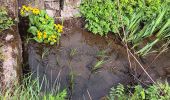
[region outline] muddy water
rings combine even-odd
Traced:
[[[33,43],[29,45],[29,65],[31,69],[35,76],[42,76],[40,77],[46,76],[49,81],[48,86],[44,87],[49,89],[52,88],[56,81],[60,82],[61,88],[67,88],[69,91],[70,99],[75,100],[88,100],[91,98],[94,100],[98,100],[102,97],[106,95],[112,86],[116,85],[119,83],[127,84],[133,81],[128,72],[128,63],[126,59],[126,54],[121,46],[117,45],[114,41],[113,36],[103,37],[97,36],[87,32],[80,29],[72,29],[67,31],[63,34],[61,38],[60,44],[58,47],[57,45],[52,47],[48,46],[44,46],[37,44],[33,44]]]
[[[126,85],[138,83],[143,84],[147,84],[151,83],[151,81],[138,65],[136,62],[132,63],[133,70],[135,71],[129,70],[129,64],[127,58],[126,51],[123,47],[118,44],[116,44],[115,40],[111,34],[107,37],[101,37],[88,32],[83,30],[79,28],[74,28],[72,29],[67,29],[64,33],[61,38],[60,45],[50,46],[42,45],[35,43],[30,43],[28,46],[28,60],[31,71],[34,77],[40,77],[41,81],[45,80],[44,77],[49,81],[45,84],[43,84],[44,90],[53,90],[54,88],[58,88],[59,85],[61,89],[67,88],[69,92],[69,100],[100,100],[103,96],[107,95],[111,87],[115,86],[119,83]],[[150,63],[156,55],[152,55],[142,60],[142,64],[154,80],[160,79],[169,79],[170,73],[170,52],[166,52],[168,53],[162,54],[151,66]]]

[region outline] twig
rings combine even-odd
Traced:
[[[128,45],[127,45],[127,41],[126,41],[126,32],[125,32],[125,29],[123,25],[122,16],[121,16],[121,13],[119,9],[119,13],[120,15],[118,16],[120,19],[122,25],[123,32],[125,37],[125,47],[126,47],[127,55],[128,55],[128,61],[129,61],[129,64],[131,69],[132,64],[131,64],[130,55],[129,56]],[[119,0],[118,0],[118,6],[120,6],[120,4],[119,4]],[[119,33],[119,34],[121,34]],[[121,37],[121,35],[120,36]],[[122,38],[121,38],[123,40]],[[120,9],[120,8],[119,8]],[[119,31],[118,31],[119,32]]]
[[[91,96],[87,88],[88,97],[89,95],[90,100],[92,100]]]
[[[143,66],[135,56],[129,49],[127,44],[126,37],[125,29],[124,28],[121,14],[120,9],[119,12],[120,16],[119,16],[122,23],[122,26],[125,39],[125,43],[122,43],[125,45],[127,52],[128,56],[128,60],[131,68],[131,64],[130,57],[129,55],[131,55],[139,65],[146,74],[150,79],[152,82],[156,84],[156,83],[148,73],[144,68]],[[118,1],[118,6],[120,6],[119,1],[120,0],[116,0]],[[130,53],[131,54],[129,54],[129,53]]]

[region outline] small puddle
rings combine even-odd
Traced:
[[[90,95],[93,100],[98,100],[102,97],[106,95],[112,86],[119,84],[117,83],[127,84],[132,82],[132,77],[128,73],[128,62],[126,59],[126,53],[123,48],[119,45],[115,44],[113,36],[109,35],[108,37],[103,37],[89,33],[81,29],[74,28],[68,31],[63,34],[61,38],[60,45],[56,46],[48,47],[50,46],[45,46],[35,43],[36,44],[31,43],[28,50],[29,56],[28,54],[29,60],[28,58],[30,68],[36,77],[37,75],[41,77],[46,76],[49,81],[48,89],[52,89],[54,84],[56,80],[60,82],[61,88],[68,88],[70,92],[70,99],[75,100],[88,100]]]
[[[28,45],[28,61],[30,68],[31,72],[33,72],[33,77],[40,77],[41,81],[45,80],[44,79],[45,76],[48,81],[48,84],[44,85],[44,91],[51,91],[58,86],[62,89],[67,88],[69,92],[69,100],[88,100],[92,97],[92,100],[99,100],[106,95],[107,95],[111,87],[118,85],[120,83],[126,85],[137,84],[135,83],[140,82],[150,84],[151,82],[150,80],[138,65],[136,62],[132,63],[133,68],[136,71],[129,70],[129,65],[125,48],[115,42],[114,36],[110,35],[106,37],[102,37],[98,35],[95,35],[84,30],[79,28],[74,28],[66,30],[63,34],[60,41],[60,45],[51,46],[41,45],[37,43],[33,43],[33,42]],[[151,55],[144,59],[142,63],[148,72],[154,80],[160,79],[167,79],[170,81],[169,76],[170,78],[170,52],[161,55],[152,65],[148,67],[148,66],[156,55]]]

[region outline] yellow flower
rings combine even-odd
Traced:
[[[60,33],[64,31],[62,29],[58,29],[59,34]]]
[[[41,36],[38,36],[38,39],[41,39]]]
[[[56,25],[57,24],[54,25],[57,30],[58,28],[58,24]]]
[[[40,13],[39,9],[35,8],[32,10],[33,14],[37,14],[36,15]]]
[[[25,16],[25,13],[23,9],[22,8],[20,12],[21,16]]]
[[[29,9],[27,8],[25,8],[25,11],[29,11]]]
[[[57,42],[55,39],[53,42]]]
[[[29,6],[27,7],[30,12],[31,10],[32,12],[33,8]]]
[[[24,5],[21,7],[24,9],[28,8]]]
[[[44,39],[48,37],[47,36],[46,32],[44,32],[43,37]]]
[[[37,31],[37,35],[38,39],[41,39],[42,37],[42,33],[39,31]]]
[[[51,41],[53,39],[50,37],[49,36],[48,41]]]
[[[59,29],[63,29],[63,26],[61,25],[59,25]]]
[[[63,32],[63,26],[59,24],[56,25],[55,23],[54,25],[56,29],[59,33],[62,32]]]
[[[54,35],[50,36],[53,38],[56,38],[56,36]]]
[[[28,7],[24,5],[22,7],[23,10],[28,11],[29,11]]]

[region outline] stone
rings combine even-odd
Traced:
[[[80,6],[81,0],[65,0],[63,7],[63,10],[61,10],[61,17],[65,18],[66,19],[78,16],[80,15],[79,12],[79,8],[78,7]]]
[[[39,8],[40,9],[44,9],[44,3],[45,5],[44,0],[18,0],[18,6],[21,7],[23,5],[28,5]]]
[[[46,10],[48,15],[51,17],[55,17],[56,11],[57,10]]]
[[[21,40],[18,29],[18,23],[14,23],[14,25],[9,29],[7,29],[1,32],[0,35],[0,88],[1,86],[0,91],[8,88],[12,88],[15,84],[20,83],[20,81],[22,74],[22,45]],[[0,0],[0,3],[5,6],[7,6],[10,13],[13,17],[14,18],[18,19],[18,4],[17,0]]]
[[[60,2],[45,2],[45,8],[49,10],[59,10],[60,8]]]
[[[15,36],[9,34],[7,35],[5,40],[8,41],[12,40],[14,37]]]

